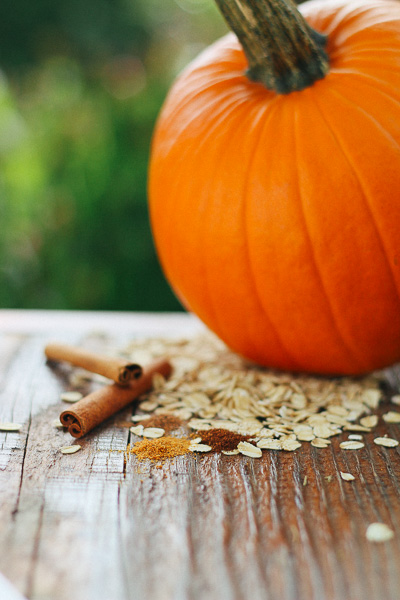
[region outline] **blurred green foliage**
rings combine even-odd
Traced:
[[[161,273],[151,237],[146,200],[147,169],[151,137],[157,114],[171,82],[181,68],[203,48],[227,30],[212,0],[87,0],[2,0],[0,7],[0,307],[111,310],[175,310],[181,308]]]

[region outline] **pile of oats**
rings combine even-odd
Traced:
[[[166,381],[161,375],[154,378],[154,389],[142,399],[138,408],[146,414],[132,417],[137,422],[148,417],[149,413],[156,415],[172,415],[188,423],[189,427],[199,432],[215,428],[223,428],[241,435],[250,435],[253,443],[240,448],[241,453],[256,457],[261,456],[261,449],[294,451],[301,446],[301,442],[309,442],[317,448],[327,448],[330,443],[330,438],[345,431],[361,433],[369,433],[377,423],[377,416],[368,414],[376,409],[382,397],[379,373],[360,378],[328,378],[279,372],[263,369],[247,362],[232,352],[212,334],[207,333],[190,339],[176,340],[157,338],[131,341],[124,353],[129,359],[140,364],[146,364],[159,357],[169,357],[174,367],[172,376]],[[349,447],[364,447],[360,441],[348,441]],[[390,412],[387,421],[396,422],[397,417]]]

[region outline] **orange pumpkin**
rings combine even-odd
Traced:
[[[165,273],[181,302],[192,311],[233,350],[262,365],[284,369],[329,374],[359,374],[400,361],[400,3],[396,0],[311,0],[299,9],[309,25],[327,36],[328,74],[302,90],[281,94],[249,79],[245,73],[248,61],[235,35],[231,33],[201,53],[180,75],[168,95],[157,124],[152,147],[149,180],[150,213],[155,242]]]

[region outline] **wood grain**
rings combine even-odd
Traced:
[[[79,441],[83,449],[74,455],[61,455],[59,447],[77,442],[68,434],[51,426],[65,405],[58,398],[66,388],[65,372],[48,368],[42,355],[48,334],[7,332],[0,336],[0,420],[21,422],[23,428],[17,433],[0,433],[0,570],[26,598],[34,600],[189,600],[349,600],[398,600],[400,585],[400,453],[398,448],[389,449],[375,445],[372,438],[385,433],[400,439],[400,426],[381,423],[374,433],[365,435],[365,449],[343,452],[338,445],[347,436],[333,437],[331,447],[318,449],[305,442],[296,453],[264,451],[262,459],[220,455],[182,456],[159,465],[129,457],[125,464],[123,452],[132,434],[118,423],[129,420],[132,408],[127,409]],[[368,543],[364,534],[369,523],[376,521],[387,523],[395,533],[394,540],[381,544]],[[51,338],[75,344],[88,335],[81,328],[57,331],[52,322]],[[352,472],[356,481],[342,481],[340,471]],[[91,336],[90,346],[101,345],[107,338]],[[182,315],[182,328],[191,331],[191,320]],[[150,331],[154,332],[150,316],[146,316]],[[134,328],[123,335],[135,336]],[[164,331],[169,330],[165,316]]]

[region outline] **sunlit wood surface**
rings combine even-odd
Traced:
[[[125,464],[123,452],[129,441],[129,429],[117,424],[129,419],[135,407],[128,408],[81,440],[82,450],[74,455],[61,455],[59,448],[74,442],[72,437],[51,425],[65,406],[58,398],[67,385],[62,370],[52,369],[44,362],[43,346],[51,339],[75,344],[91,338],[92,344],[111,337],[118,344],[139,335],[190,334],[202,328],[190,315],[137,315],[0,311],[0,421],[22,423],[20,433],[0,433],[0,571],[26,598],[38,600],[256,600],[398,600],[400,596],[400,448],[377,447],[371,440],[384,432],[400,440],[400,426],[386,424],[365,437],[365,449],[345,452],[338,447],[347,436],[336,437],[328,449],[317,449],[306,443],[295,453],[264,451],[262,459],[219,455],[184,456],[166,461],[161,467],[131,457]],[[396,532],[393,540],[380,544],[368,542],[364,533],[371,522],[384,522]],[[342,481],[339,471],[352,472],[355,482]]]

